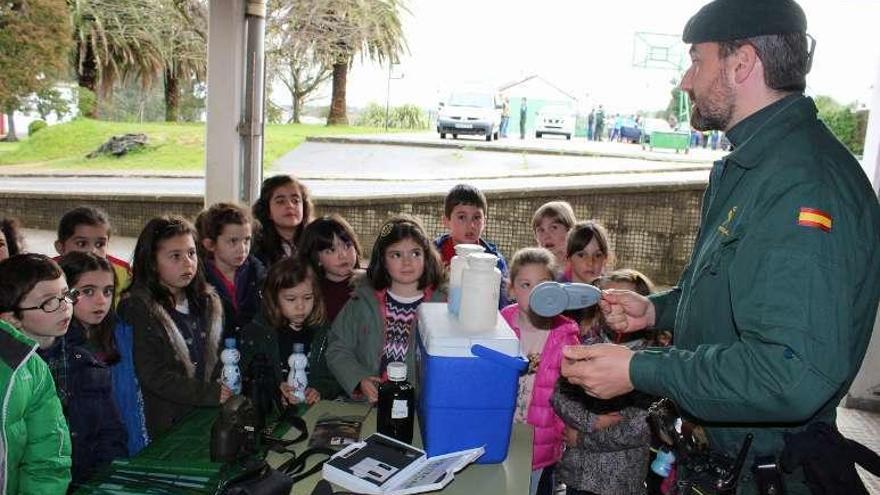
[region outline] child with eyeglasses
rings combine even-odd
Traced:
[[[3,405],[0,411],[0,477],[4,482],[5,493],[65,493],[70,482],[71,451],[70,436],[53,380],[47,364],[35,354],[36,349],[49,347],[59,337],[65,334],[71,320],[76,293],[69,290],[64,275],[58,265],[46,256],[35,254],[20,254],[0,261],[0,366],[0,399]]]

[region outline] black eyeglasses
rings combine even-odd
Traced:
[[[78,300],[80,293],[77,289],[72,289],[65,292],[61,297],[51,297],[38,306],[28,307],[20,307],[16,309],[19,311],[35,310],[39,309],[47,313],[52,313],[61,308],[63,302],[73,306]]]

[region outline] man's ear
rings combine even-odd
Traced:
[[[734,79],[737,84],[741,84],[754,74],[757,75],[756,70],[760,71],[763,78],[763,68],[755,48],[749,44],[745,44],[737,49],[735,53],[731,55],[734,65],[733,69]]]
[[[203,248],[210,253],[214,253],[215,244],[213,240],[209,238],[204,238],[206,239],[202,239],[201,243]]]
[[[54,243],[54,247],[57,253],[62,256],[64,255],[63,248],[63,244],[60,240],[56,240]]]
[[[450,221],[448,217],[445,214],[441,216],[441,221],[444,228],[448,230],[449,228],[450,230]]]

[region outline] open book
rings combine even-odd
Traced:
[[[351,491],[371,495],[404,495],[427,492],[442,489],[453,480],[454,474],[481,456],[485,452],[482,447],[437,456],[429,459],[424,451],[386,436],[376,433],[362,441],[349,446],[332,457],[323,467],[324,479]]]

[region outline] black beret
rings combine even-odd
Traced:
[[[798,32],[806,32],[807,26],[806,16],[800,6],[794,0],[713,0],[701,8],[687,23],[683,32],[683,41],[689,44],[738,40],[764,35],[783,34]]]

